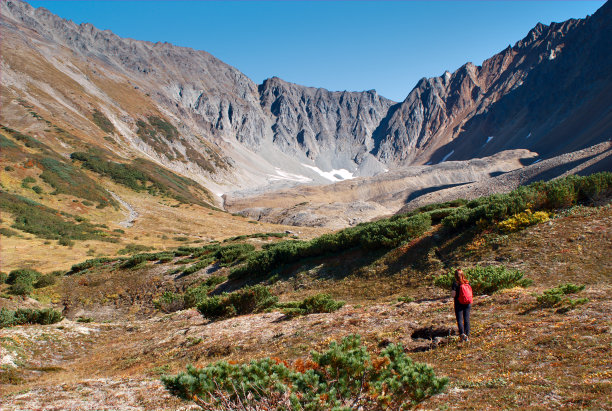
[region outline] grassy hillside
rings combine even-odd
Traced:
[[[190,406],[167,392],[158,377],[176,375],[188,365],[218,367],[217,361],[226,360],[237,367],[246,361],[268,357],[287,368],[287,378],[301,378],[313,350],[324,354],[332,342],[359,333],[364,352],[379,366],[366,372],[372,386],[388,363],[383,359],[400,345],[411,360],[428,364],[437,378],[449,378],[440,395],[408,396],[426,408],[541,408],[609,408],[610,379],[607,355],[610,340],[611,242],[610,174],[534,186],[542,203],[529,202],[530,212],[497,208],[534,191],[522,189],[499,202],[499,195],[469,203],[460,201],[428,207],[409,216],[399,216],[300,243],[279,234],[241,236],[222,243],[186,246],[159,252],[142,252],[140,247],[130,246],[122,257],[89,260],[41,284],[34,280],[30,298],[11,295],[13,284],[3,285],[0,306],[7,309],[56,307],[67,319],[56,325],[32,325],[0,329],[3,353],[13,360],[1,370],[3,401],[10,406],[33,407],[41,401],[61,408],[73,403],[86,408],[141,406],[150,408]],[[464,267],[479,285],[474,305],[471,342],[459,343],[448,290],[437,286],[451,267]],[[482,213],[474,225],[449,225],[448,216],[469,215],[475,211]],[[405,221],[428,214],[420,220],[433,223],[409,234]],[[358,400],[370,407],[382,397],[364,393]],[[267,260],[266,275],[245,270]],[[548,200],[563,191],[565,204],[556,207]],[[177,394],[197,388],[177,383]],[[64,384],[61,393],[54,388],[60,380]],[[495,211],[487,221],[487,207]],[[41,338],[54,343],[40,346]],[[311,357],[319,365],[321,357]]]
[[[270,224],[261,224],[214,208],[210,192],[192,180],[176,174],[150,161],[138,158],[130,161],[120,160],[113,154],[100,148],[88,148],[76,138],[65,137],[69,134],[30,109],[50,129],[44,134],[31,134],[4,126],[0,127],[0,144],[2,151],[0,181],[0,200],[2,248],[2,270],[8,271],[19,268],[33,268],[46,272],[69,269],[71,265],[88,258],[114,255],[129,246],[135,245],[160,250],[188,244],[200,244],[242,235],[251,235],[264,232],[283,232],[292,228]],[[78,151],[58,152],[57,140]],[[300,229],[301,234],[307,238],[324,230]],[[135,211],[131,212],[118,199],[129,205]]]

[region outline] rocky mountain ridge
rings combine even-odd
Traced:
[[[63,19],[42,8],[35,9],[20,0],[8,0],[1,3],[3,106],[14,106],[21,98],[40,112],[69,125],[99,146],[104,134],[92,121],[92,112],[101,111],[114,126],[112,150],[121,157],[144,156],[192,178],[219,194],[257,186],[266,190],[298,184],[321,184],[358,176],[369,176],[406,166],[483,157],[511,149],[530,149],[544,158],[606,141],[612,128],[612,98],[610,1],[591,17],[549,25],[538,24],[525,38],[477,66],[469,62],[453,73],[419,81],[403,102],[396,103],[373,92],[336,92],[293,84],[273,77],[258,86],[244,74],[207,53],[177,46],[122,38],[109,31],[102,31],[89,24],[78,25]],[[1,122],[28,130],[36,128],[32,121],[23,122],[23,113],[14,108],[3,112]],[[156,119],[177,129],[173,136],[145,132]],[[581,121],[590,125],[580,128]]]

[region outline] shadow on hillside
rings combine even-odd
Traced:
[[[469,229],[457,234],[450,233],[441,226],[439,229],[431,232],[427,235],[423,237],[409,247],[403,246],[389,252],[387,256],[387,268],[380,274],[383,276],[393,276],[408,268],[421,273],[425,276],[433,274],[441,270],[447,270],[455,266],[460,265],[461,262],[457,255],[457,251],[471,242],[477,233],[477,229]],[[422,277],[412,279],[417,286],[421,282]]]

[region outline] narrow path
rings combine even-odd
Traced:
[[[139,216],[139,214],[130,204],[125,201],[115,193],[109,190],[107,190],[112,196],[116,200],[124,207],[128,210],[128,214],[127,219],[118,223],[118,224],[126,228],[132,227],[134,225],[135,221]]]

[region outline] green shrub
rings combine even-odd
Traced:
[[[153,249],[154,248],[149,246],[138,244],[127,244],[125,247],[117,251],[117,254],[128,254],[141,253],[145,251],[149,251]]]
[[[106,132],[107,133],[113,133],[115,130],[115,128],[111,121],[102,113],[99,110],[95,109],[92,115],[93,122],[102,130]]]
[[[42,275],[41,273],[35,270],[31,269],[17,269],[10,272],[5,283],[10,284],[14,284],[18,282],[26,282],[33,283],[39,279]]]
[[[477,264],[477,266],[463,270],[470,283],[472,290],[475,295],[490,294],[501,289],[517,287],[515,286],[525,287],[529,286],[532,282],[531,280],[524,278],[524,274],[518,270],[507,268],[503,266],[489,266],[483,267]],[[437,286],[450,290],[454,279],[454,268],[448,272],[436,278],[433,283]]]
[[[72,266],[70,271],[66,274],[75,274],[86,270],[91,268],[100,266],[109,262],[116,261],[109,258],[93,258],[95,259],[90,259]]]
[[[123,262],[120,266],[120,268],[126,269],[134,269],[142,267],[146,262],[151,261],[168,261],[173,258],[173,254],[169,252],[160,252],[156,253],[149,253],[137,254],[132,256]]]
[[[3,272],[0,272],[0,284],[2,284],[6,282],[8,278],[8,274]]]
[[[29,176],[26,176],[22,181],[21,186],[24,188],[30,188],[29,185],[35,183],[36,181],[33,177]]]
[[[19,236],[19,234],[17,231],[9,229],[10,228],[0,227],[0,235],[7,236],[5,237]]]
[[[5,166],[4,170],[8,172],[11,172],[15,170],[16,169],[12,166]]]
[[[547,182],[536,182],[529,185],[520,187],[507,194],[497,194],[472,200],[464,206],[457,208],[449,215],[442,219],[442,224],[450,230],[456,230],[473,225],[480,220],[490,223],[503,220],[529,209],[534,211],[553,210],[579,203],[591,203],[601,197],[608,196],[612,191],[612,172],[602,172],[583,177],[573,175]]]
[[[163,376],[162,380],[167,389],[173,394],[187,400],[199,399],[198,403],[206,409],[238,408],[259,409],[303,409],[307,410],[342,409],[403,409],[417,404],[427,398],[442,392],[448,383],[448,379],[436,377],[432,368],[425,364],[413,362],[405,353],[401,345],[390,344],[377,356],[372,357],[358,335],[344,337],[341,343],[332,342],[325,352],[312,351],[309,361],[298,360],[291,367],[284,362],[267,358],[244,364],[231,364],[221,361],[199,369],[188,365],[187,371],[174,376]]]
[[[152,195],[167,195],[183,203],[192,203],[211,208],[209,204],[200,198],[205,198],[212,203],[212,195],[205,189],[193,180],[180,176],[145,159],[137,159],[128,164],[111,161],[101,152],[91,151],[89,152],[77,152],[70,154],[73,160],[81,161],[83,167],[112,179],[116,183],[121,184],[139,192],[145,191]]]
[[[17,295],[29,295],[33,291],[34,287],[34,283],[40,279],[42,275],[41,273],[35,270],[27,269],[18,269],[10,272],[6,281],[7,284],[10,284],[8,291],[10,294]]]
[[[56,276],[53,274],[45,274],[47,275],[43,275],[34,283],[34,287],[38,289],[38,288],[42,288],[53,285],[56,283]]]
[[[420,214],[411,217],[392,220],[382,220],[374,222],[361,224],[355,227],[345,229],[333,234],[326,234],[307,242],[303,241],[285,241],[267,245],[262,251],[252,253],[246,260],[245,265],[234,268],[229,277],[239,279],[248,276],[258,277],[269,273],[273,270],[287,263],[295,263],[301,259],[321,256],[340,252],[357,247],[369,249],[394,248],[405,242],[415,238],[426,232],[431,226],[431,217],[427,214]]]
[[[215,257],[219,262],[221,266],[226,266],[235,264],[243,260],[254,251],[255,248],[252,244],[241,243],[222,247],[215,253]]]
[[[61,158],[57,158],[49,156],[39,158],[39,164],[43,171],[40,176],[41,179],[51,186],[55,190],[51,194],[63,194],[72,195],[84,199],[97,202],[100,208],[110,205],[116,206],[117,204],[107,191],[83,172],[72,164]]]
[[[566,295],[578,293],[584,289],[586,285],[577,285],[570,283],[566,283],[554,288],[546,290],[540,295],[536,295],[537,304],[541,307],[553,307],[562,305],[564,303],[572,304],[576,305],[573,300],[565,297]],[[583,299],[584,301],[577,303],[579,304],[588,301],[588,300]]]
[[[61,237],[60,239],[59,237],[58,244],[60,245],[70,247],[74,246],[74,241],[67,237]]]
[[[15,311],[2,308],[0,311],[0,328],[29,324],[36,324],[47,325],[59,322],[63,318],[60,312],[50,309],[18,309]]]
[[[281,304],[277,306],[282,309],[284,313],[291,316],[302,315],[306,315],[316,313],[330,313],[336,311],[345,305],[345,301],[336,301],[328,294],[320,293],[306,298],[300,302],[293,302]]]
[[[32,189],[36,194],[40,194],[43,193],[43,189],[40,186],[36,185],[37,186],[33,186]]]
[[[10,213],[14,216],[14,222],[11,227],[36,235],[38,237],[54,240],[55,239],[65,238],[73,240],[84,240],[91,239],[112,242],[117,239],[107,237],[99,228],[87,222],[77,223],[69,220],[75,218],[71,214],[63,213],[21,196],[10,194],[0,190],[0,209],[4,210]]]
[[[198,306],[198,311],[205,317],[209,319],[213,319],[225,318],[259,312],[273,306],[277,303],[278,298],[272,294],[267,287],[260,285],[246,287],[231,293],[225,293],[219,296],[211,296],[203,299]]]
[[[8,293],[10,294],[24,296],[28,295],[32,292],[34,288],[32,283],[31,283],[19,281],[10,286],[8,289]]]
[[[189,308],[196,307],[206,299],[211,291],[214,290],[217,285],[222,283],[228,278],[221,276],[211,276],[198,286],[188,288],[183,296],[184,304],[185,308]]]
[[[166,291],[157,299],[153,300],[154,306],[160,310],[167,313],[174,312],[185,308],[183,297],[182,295],[174,293],[175,292]]]

